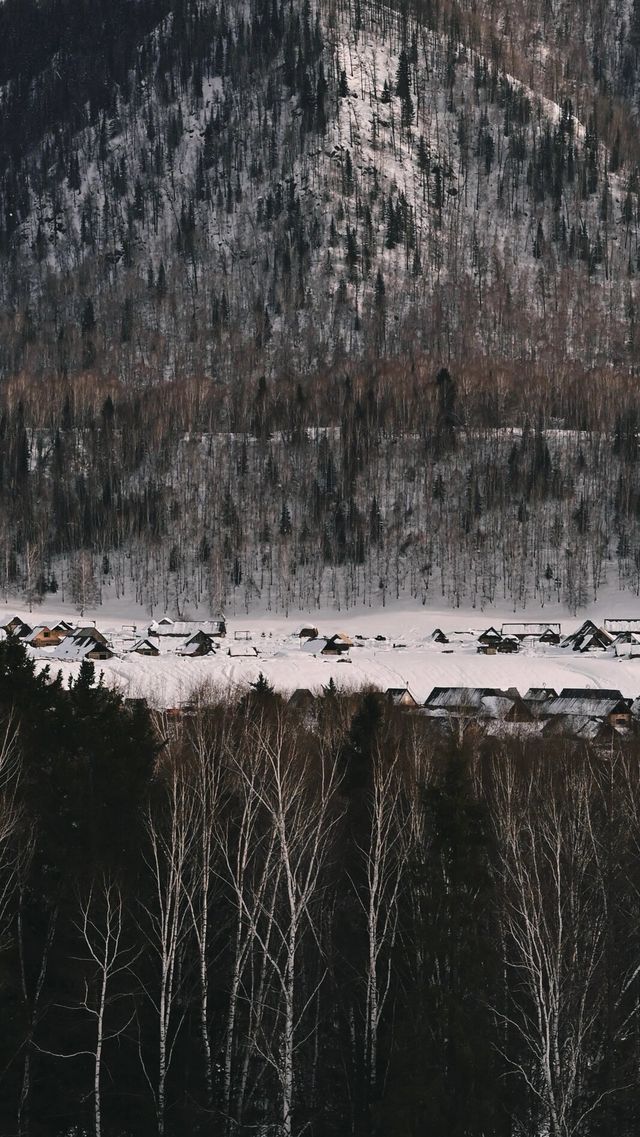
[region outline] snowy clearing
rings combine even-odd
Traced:
[[[529,686],[619,688],[626,697],[640,695],[640,659],[621,659],[608,652],[582,654],[567,648],[547,646],[523,647],[518,655],[480,656],[475,642],[441,645],[429,641],[436,626],[448,631],[482,630],[514,619],[512,611],[434,610],[413,606],[380,608],[340,613],[328,611],[305,618],[299,612],[289,619],[262,613],[227,618],[227,633],[214,654],[199,658],[184,658],[177,654],[178,642],[162,644],[160,657],[149,658],[129,653],[136,640],[145,635],[150,619],[134,609],[113,605],[118,611],[92,613],[81,621],[88,625],[93,619],[110,640],[117,655],[112,660],[96,662],[96,673],[129,697],[145,697],[155,708],[174,707],[188,700],[195,687],[205,684],[225,692],[244,689],[262,672],[277,691],[287,695],[299,687],[318,691],[332,678],[340,688],[352,690],[371,685],[382,690],[406,685],[418,701],[423,702],[435,685],[515,687],[524,695]],[[575,630],[587,615],[598,622],[612,616],[639,617],[640,605],[628,596],[612,594],[609,602],[593,608],[579,618],[564,617],[560,610],[531,610],[526,617],[561,620],[563,635]],[[306,622],[317,626],[323,635],[345,630],[355,643],[344,658],[316,656],[302,650],[297,631]],[[31,614],[4,605],[0,607],[0,620],[8,619],[16,611],[31,622],[44,623],[63,616],[79,619],[71,608],[43,609]],[[79,664],[51,660],[51,649],[31,650],[40,668],[49,665],[53,673],[61,671],[65,681],[78,674]],[[259,654],[250,656],[234,654],[255,648]]]

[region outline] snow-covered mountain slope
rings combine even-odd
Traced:
[[[240,357],[249,368],[295,366],[304,371],[345,352],[434,348],[443,355],[493,352],[508,357],[552,351],[592,363],[624,358],[634,346],[637,197],[633,167],[604,144],[595,113],[581,120],[567,97],[559,103],[496,65],[465,23],[454,24],[430,11],[407,16],[385,6],[217,5],[211,0],[189,3],[148,4],[122,62],[82,104],[82,90],[64,99],[54,84],[62,47],[33,79],[24,107],[26,138],[5,149],[0,256],[0,292],[5,310],[3,369],[92,369],[138,379],[207,373],[228,378]],[[40,103],[50,85],[58,97],[50,116]],[[5,115],[16,95],[16,79],[4,84]],[[115,53],[127,30],[111,33]]]

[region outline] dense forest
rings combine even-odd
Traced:
[[[618,587],[629,591],[629,604],[640,592],[640,476],[637,457],[640,409],[634,380],[573,368],[548,376],[543,368],[497,368],[485,376],[472,366],[435,370],[433,359],[417,356],[410,362],[386,362],[307,377],[219,385],[184,381],[132,391],[124,385],[87,379],[48,384],[14,382],[0,413],[0,589],[4,599],[30,607],[70,600],[83,611],[111,598],[133,598],[147,613],[178,612],[186,618],[211,611],[244,612],[256,607],[281,612],[332,606],[380,605],[399,598],[437,606],[561,604],[576,612]]]
[[[0,9],[0,586],[3,596],[33,606],[50,592],[85,605],[126,594],[151,611],[342,606],[401,596],[457,604],[560,602],[575,612],[609,586],[640,590],[640,487],[636,470],[638,313],[638,144],[640,12],[637,3],[402,4],[216,3],[210,0],[7,0]]]
[[[557,741],[526,744],[485,739],[474,729],[444,741],[421,716],[403,714],[374,692],[345,696],[332,686],[304,713],[286,706],[261,678],[235,702],[222,703],[201,690],[182,721],[151,716],[141,700],[128,703],[96,682],[89,663],[67,690],[54,676],[37,675],[20,644],[0,642],[0,1128],[5,1135],[229,1134],[312,1135],[499,1137],[636,1134],[640,1123],[638,958],[640,951],[640,769],[634,745],[604,750]]]
[[[0,294],[3,312],[0,375],[49,376],[89,370],[138,383],[205,375],[221,382],[294,364],[302,374],[349,354],[397,354],[409,342],[439,351],[444,362],[467,355],[532,359],[542,352],[591,364],[630,365],[636,352],[638,245],[638,57],[640,14],[636,3],[491,4],[462,3],[293,5],[273,0],[240,5],[201,0],[7,0],[0,14]]]

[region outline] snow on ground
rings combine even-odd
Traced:
[[[176,654],[177,643],[162,645],[159,659],[127,654],[135,639],[145,634],[150,619],[131,606],[114,602],[110,611],[98,610],[84,616],[81,623],[95,623],[111,639],[118,654],[113,660],[96,663],[96,671],[128,697],[145,697],[156,707],[172,707],[187,701],[195,688],[204,683],[225,691],[245,689],[262,672],[277,691],[287,694],[303,686],[318,692],[332,677],[340,689],[356,689],[369,685],[385,690],[389,687],[408,686],[415,698],[423,702],[435,685],[515,687],[523,694],[529,686],[618,688],[627,696],[640,695],[640,659],[618,659],[607,653],[581,654],[568,649],[548,647],[526,648],[514,656],[479,656],[475,644],[437,645],[428,640],[434,628],[479,631],[514,619],[513,611],[507,608],[481,612],[477,610],[434,610],[406,603],[367,610],[274,616],[266,612],[227,618],[227,635],[214,655],[196,659],[183,658]],[[573,630],[588,616],[598,622],[607,616],[640,617],[640,601],[627,594],[611,594],[608,600],[572,618],[556,608],[531,609],[518,618],[561,620],[563,635]],[[347,632],[355,642],[347,658],[315,657],[302,651],[296,631],[305,621],[318,627],[321,633]],[[80,620],[70,606],[42,607],[30,615],[18,605],[0,605],[0,624],[17,612],[33,624],[65,617]],[[78,674],[79,665],[50,660],[51,650],[34,652],[40,668],[49,663],[54,674],[61,670],[65,681]],[[243,658],[227,654],[245,648],[257,647],[258,656]],[[234,634],[249,633],[250,640],[236,639]],[[386,641],[376,641],[375,635],[386,636]]]

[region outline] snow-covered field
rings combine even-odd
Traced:
[[[318,691],[332,678],[340,688],[357,689],[370,684],[385,691],[389,687],[408,686],[415,698],[423,702],[435,685],[515,687],[523,694],[529,686],[618,688],[627,696],[640,695],[640,659],[618,659],[608,653],[584,654],[556,647],[525,648],[517,655],[480,656],[474,643],[439,646],[429,639],[434,629],[479,631],[514,619],[513,611],[435,610],[407,605],[338,613],[328,611],[305,618],[299,613],[289,618],[262,613],[227,619],[227,635],[214,655],[192,660],[176,654],[177,643],[162,645],[160,658],[148,658],[127,652],[138,637],[145,634],[150,619],[129,606],[113,603],[109,608],[86,614],[81,623],[95,622],[110,639],[118,655],[111,660],[96,663],[96,671],[128,697],[146,697],[154,707],[173,707],[189,699],[193,690],[204,683],[224,691],[245,689],[262,672],[278,692],[287,693],[302,687]],[[563,617],[558,610],[531,611],[523,618],[561,620],[563,635],[573,630],[588,616],[598,622],[608,616],[640,617],[640,603],[625,594],[612,594],[610,602],[595,606],[576,618]],[[355,643],[345,658],[315,657],[302,650],[296,630],[306,621],[318,627],[321,633],[347,632]],[[64,617],[78,621],[78,614],[69,606],[41,608],[30,614],[17,607],[1,605],[0,624],[17,612],[34,625]],[[66,679],[76,675],[80,664],[52,662],[50,648],[34,652],[39,667],[48,663]],[[251,658],[227,654],[253,648],[259,653]]]

